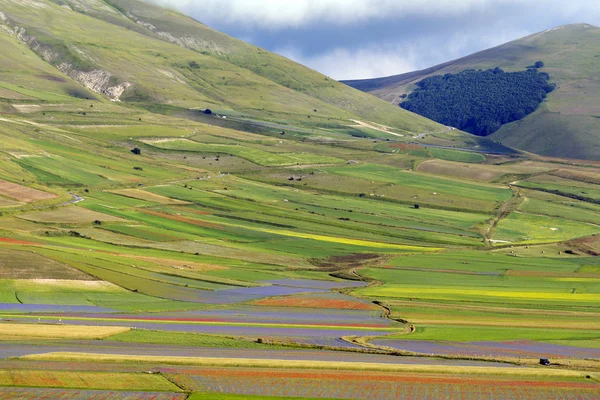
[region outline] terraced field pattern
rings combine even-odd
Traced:
[[[5,57],[0,62],[0,387],[0,399],[146,399],[169,400],[298,398],[373,399],[473,398],[482,399],[600,399],[600,163],[540,157],[499,146],[491,148],[464,133],[441,126],[342,85],[294,63],[218,33],[182,15],[147,4],[144,14],[135,0],[0,1],[0,40]],[[49,49],[77,49],[88,58],[62,54],[73,66],[111,73],[110,85],[130,83],[118,99],[93,90],[53,64],[11,32],[21,25]],[[190,39],[169,42],[156,32],[173,32],[173,36]],[[414,143],[413,137],[430,132],[426,145]],[[214,43],[204,50],[181,45],[191,43]],[[83,35],[72,44],[70,31]],[[550,366],[539,365],[539,358],[549,358]]]

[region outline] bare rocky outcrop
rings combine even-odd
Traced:
[[[103,13],[108,14],[118,15],[114,8],[107,5],[104,1],[100,0],[66,0],[67,3],[70,9],[74,10],[74,11],[86,14],[91,14],[95,12],[99,12]]]
[[[87,88],[97,93],[105,95],[114,101],[119,101],[121,96],[125,90],[133,85],[129,82],[123,82],[115,83],[115,80],[110,72],[99,68],[95,68],[88,70],[79,69],[71,63],[62,59],[64,56],[50,46],[41,42],[34,36],[29,34],[25,28],[12,24],[9,18],[3,12],[0,18],[3,28],[13,35],[20,41],[27,45],[44,60],[53,65],[62,72],[80,83]],[[90,60],[92,59],[87,56],[80,50],[76,49],[78,56]]]
[[[71,64],[65,63],[61,63],[56,67],[62,72],[79,82],[89,89],[97,93],[100,93],[105,95],[114,101],[118,101],[125,90],[133,85],[129,82],[125,82],[111,85],[111,80],[112,74],[102,69],[96,69],[89,71],[82,71],[74,69]]]
[[[222,54],[226,52],[213,41],[206,40],[192,36],[188,36],[178,37],[169,32],[162,31],[152,24],[142,20],[130,13],[127,13],[127,17],[137,24],[153,32],[163,40],[173,43],[185,48],[200,52],[205,52],[205,51],[216,54]]]

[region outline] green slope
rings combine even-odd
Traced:
[[[484,69],[500,67],[508,71],[520,71],[540,59],[546,64],[542,71],[549,73],[558,88],[548,98],[544,105],[524,120],[506,125],[490,138],[512,147],[516,147],[543,155],[587,159],[598,159],[600,155],[600,73],[600,51],[597,44],[600,39],[600,28],[585,24],[574,24],[548,30],[453,61],[420,71],[379,79],[345,82],[352,86],[371,93],[397,105],[401,100],[400,95],[413,91],[415,83],[426,77],[458,72],[467,69]]]
[[[443,128],[431,121],[404,111],[332,80],[327,77],[291,61],[217,32],[179,13],[136,1],[67,0],[24,2],[12,0],[1,0],[0,8],[3,14],[1,36],[14,36],[44,60],[87,88],[112,99],[142,104],[164,104],[171,109],[210,108],[227,115],[249,117],[280,122],[294,120],[310,127],[324,126],[345,129],[354,119],[383,124],[398,132],[418,133],[439,131]]]

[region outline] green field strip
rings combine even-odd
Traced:
[[[600,339],[600,333],[596,330],[572,330],[561,327],[554,329],[543,328],[541,329],[514,327],[465,326],[449,324],[435,325],[418,324],[415,332],[405,335],[391,335],[383,337],[386,340],[414,340],[464,342],[481,341],[503,341],[526,340],[542,341],[563,340],[570,340],[574,341],[578,340],[587,341]]]
[[[23,321],[40,319],[56,321],[58,320],[67,321],[111,322],[136,323],[151,323],[161,325],[197,325],[220,326],[226,327],[228,326],[278,328],[291,329],[336,330],[378,331],[383,332],[397,332],[399,328],[386,328],[378,326],[342,325],[324,324],[320,325],[310,324],[293,324],[271,323],[239,322],[201,321],[154,320],[129,318],[91,317],[75,317],[63,316],[59,317],[38,315],[28,315],[4,314],[0,313],[1,318],[18,319]]]
[[[318,156],[310,154],[296,153],[279,153],[269,152],[264,149],[254,148],[248,145],[241,146],[231,145],[204,144],[185,139],[173,139],[173,141],[162,142],[158,143],[148,142],[145,143],[159,149],[206,153],[219,154],[226,154],[238,156],[260,165],[269,166],[277,166],[303,164],[336,164],[344,161],[335,157]]]

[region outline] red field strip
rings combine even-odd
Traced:
[[[4,238],[0,237],[0,243],[14,244],[25,245],[38,245],[38,243],[31,242],[27,241],[20,240],[9,238]]]
[[[310,371],[290,371],[246,369],[199,369],[181,370],[165,368],[161,371],[168,373],[174,373],[186,375],[209,375],[215,377],[233,377],[242,378],[265,377],[276,379],[343,380],[351,381],[364,380],[382,382],[395,382],[421,384],[449,384],[453,385],[470,384],[481,386],[500,386],[505,385],[513,387],[545,387],[591,389],[600,389],[600,384],[592,382],[530,381],[531,380],[497,379],[457,376],[410,374],[399,374],[359,372],[325,371],[314,372]]]
[[[301,298],[292,296],[288,298],[270,298],[259,300],[253,304],[264,306],[296,307],[305,308],[334,309],[363,310],[370,311],[379,309],[378,307],[372,304],[355,301],[320,298]]]
[[[499,377],[446,374],[387,373],[377,372],[341,371],[312,371],[238,368],[234,369],[214,368],[196,368],[183,371],[176,368],[160,368],[162,372],[173,382],[190,390],[206,390],[230,394],[314,398],[350,398],[360,400],[376,400],[403,399],[407,400],[438,399],[458,400],[469,399],[487,400],[508,399],[530,400],[545,399],[557,400],[562,399],[596,400],[600,398],[600,384],[595,382],[551,381],[540,381],[510,377]]]

